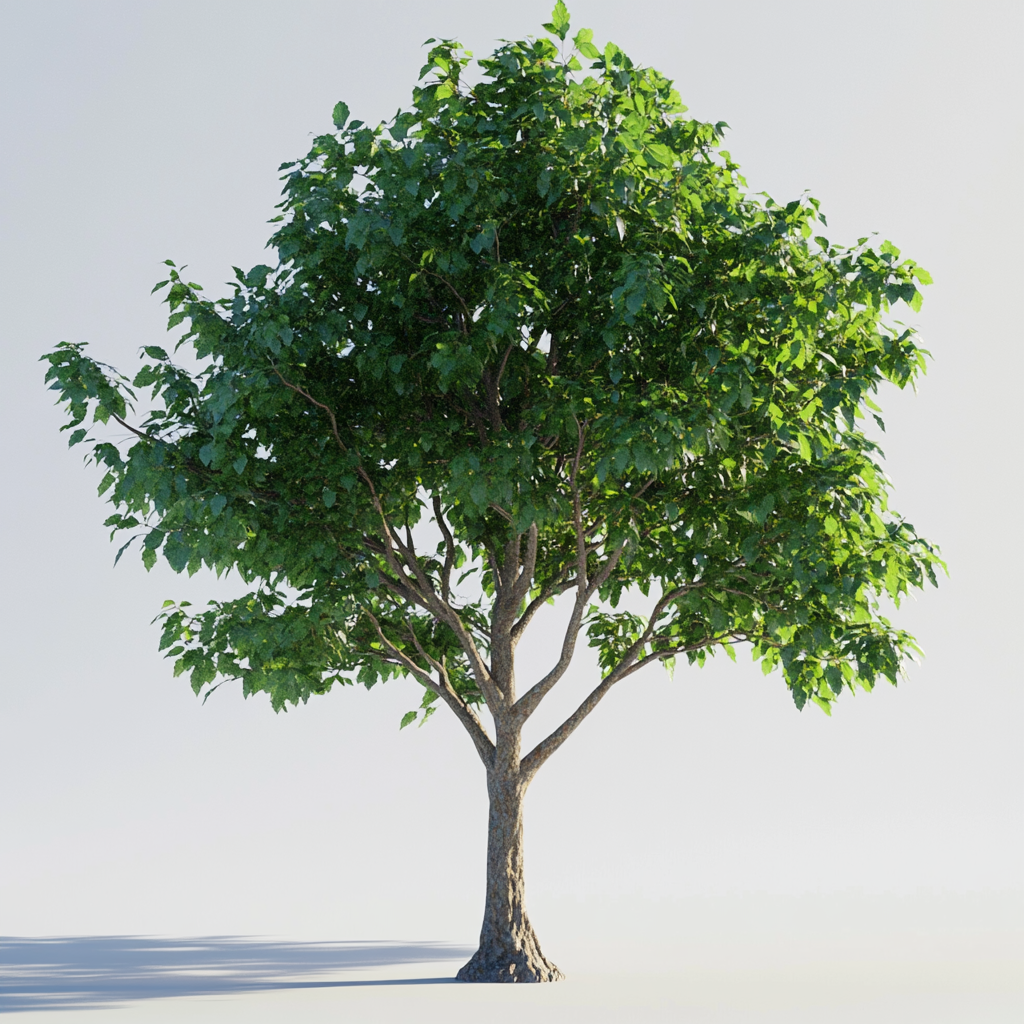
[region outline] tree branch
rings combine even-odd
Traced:
[[[418,593],[422,597],[423,607],[438,619],[452,629],[469,660],[476,682],[488,703],[493,707],[500,707],[505,701],[505,693],[496,685],[491,671],[484,661],[471,634],[450,602],[439,597],[411,548],[407,548],[399,538],[395,537],[394,542],[405,562],[413,572],[420,587]],[[411,583],[403,574],[403,581]]]
[[[574,417],[578,431],[578,443],[570,479],[570,484],[573,500],[573,511],[578,563],[577,572],[577,584],[581,592],[587,589],[587,563],[586,540],[582,519],[582,507],[578,483],[578,473],[584,445],[585,423],[581,425],[579,421]]]
[[[349,449],[341,440],[335,415],[331,408],[315,399],[305,390],[287,380],[272,363],[271,368],[285,386],[328,414],[333,434],[340,449],[347,454]],[[359,470],[365,476],[360,465]]]
[[[513,607],[517,610],[525,599],[529,592],[535,571],[538,551],[539,531],[536,523],[532,523],[528,531],[526,557],[513,587],[512,602]]]
[[[512,628],[511,633],[513,644],[517,643],[531,620],[542,605],[551,598],[559,595],[575,586],[575,580],[563,581],[558,581],[545,587],[541,591],[527,606],[518,620]],[[562,571],[563,577],[567,568]]]
[[[614,551],[600,571],[589,584],[586,590],[578,590],[573,612],[566,628],[558,661],[547,674],[516,702],[513,708],[522,721],[528,718],[536,709],[542,699],[563,676],[567,670],[572,659],[588,601],[607,580],[618,563],[626,545],[622,544]]]
[[[514,344],[510,344],[506,349],[502,359],[496,376],[495,387],[499,389],[510,355],[514,348],[519,347]]]
[[[441,597],[447,603],[450,598],[450,582],[452,569],[454,565],[456,550],[454,539],[445,519],[441,502],[437,495],[432,495],[432,502],[436,521],[443,535],[446,551],[441,582]]]
[[[660,661],[718,642],[730,634],[723,634],[721,638],[707,637],[699,642],[682,647],[655,652],[629,666],[622,663],[606,676],[571,715],[547,737],[536,745],[521,761],[521,775],[527,783],[546,761],[568,738],[604,697],[615,683],[653,662]]]
[[[471,737],[485,767],[490,767],[495,748],[478,717],[452,687],[446,671],[443,666],[439,666],[440,681],[436,680],[419,666],[391,641],[385,635],[377,618],[372,612],[365,611],[381,641],[398,663],[444,700],[453,711]],[[425,655],[414,634],[412,633],[415,646],[428,662],[437,666],[437,662]]]
[[[161,439],[133,427],[115,413],[110,412],[110,416],[127,429],[139,437],[154,443],[167,443],[161,441]]]
[[[468,334],[468,324],[472,322],[472,316],[465,301],[461,295],[451,283],[441,275],[429,270],[422,266],[417,265],[417,272],[421,272],[442,282],[452,293],[461,305],[463,313],[463,323],[461,327],[462,334]]]

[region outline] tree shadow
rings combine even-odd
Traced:
[[[61,1009],[92,1009],[124,1001],[179,996],[216,995],[303,988],[447,983],[455,978],[417,977],[371,980],[346,980],[339,972],[388,966],[467,959],[474,950],[445,943],[347,942],[308,943],[258,940],[234,936],[174,939],[139,936],[82,936],[51,938],[0,938],[0,1013]]]

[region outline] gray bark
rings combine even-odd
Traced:
[[[507,762],[500,767],[496,764],[488,773],[489,817],[485,911],[478,950],[457,975],[458,980],[472,982],[528,983],[560,980],[563,976],[556,966],[545,958],[526,912],[523,861],[523,801],[527,783],[519,775],[518,766]]]

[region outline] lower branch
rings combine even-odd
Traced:
[[[366,612],[380,639],[394,660],[402,667],[440,697],[451,709],[469,734],[485,767],[489,768],[493,760],[495,747],[479,719],[473,711],[452,687],[442,667],[438,667],[439,679],[435,680],[433,676],[422,668],[402,650],[386,637],[377,618],[371,612]]]

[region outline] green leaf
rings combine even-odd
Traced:
[[[762,497],[753,510],[753,514],[758,524],[762,526],[766,523],[768,517],[775,507],[775,495],[770,493]]]
[[[418,712],[414,710],[406,713],[401,719],[400,730],[406,727],[416,720]]]
[[[343,102],[338,101],[333,110],[332,119],[335,126],[338,130],[343,129],[349,117],[350,113],[349,107]]]
[[[324,486],[322,494],[324,505],[328,508],[332,507],[335,503],[337,495],[334,491]]]
[[[650,155],[659,163],[667,167],[672,167],[676,161],[676,156],[668,146],[658,143],[648,143],[644,151],[646,155]]]
[[[551,22],[545,23],[543,27],[548,31],[559,37],[559,39],[564,40],[568,32],[570,22],[569,13],[563,0],[558,0],[552,13],[551,18]]]
[[[172,534],[168,538],[163,550],[164,555],[174,572],[182,572],[187,566],[192,553],[191,548],[181,540],[177,534]]]

